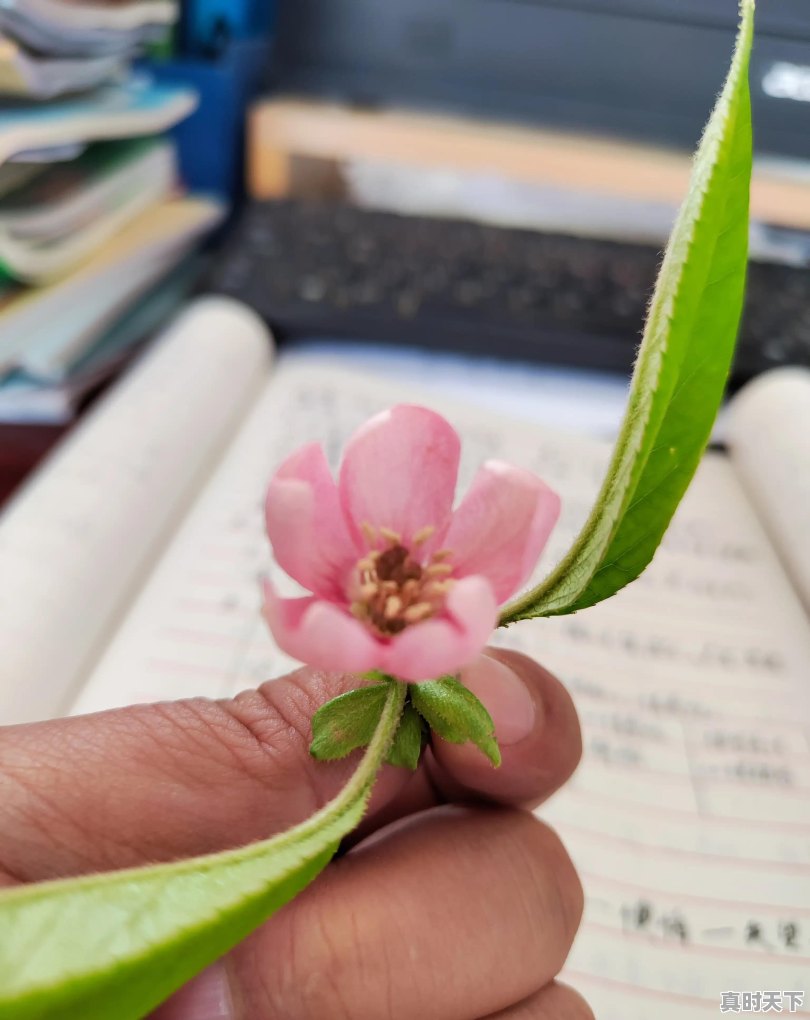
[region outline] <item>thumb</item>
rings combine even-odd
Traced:
[[[326,700],[357,686],[357,677],[301,669],[228,701],[192,700],[148,705],[0,730],[0,881],[34,881],[84,872],[119,868],[215,851],[271,836],[308,817],[342,788],[356,765],[357,754],[329,765],[313,761],[308,752],[312,715]],[[373,796],[378,806],[395,797],[410,777],[404,769],[383,768]]]

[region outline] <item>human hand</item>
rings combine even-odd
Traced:
[[[575,992],[553,981],[568,952],[581,915],[582,893],[573,868],[557,837],[524,809],[542,801],[570,776],[581,754],[579,729],[571,699],[556,680],[530,660],[511,652],[491,651],[461,676],[490,710],[503,755],[503,766],[495,771],[475,748],[436,741],[415,774],[386,766],[380,774],[366,819],[343,853],[317,881],[217,965],[191,983],[155,1014],[154,1020],[434,1020],[589,1020],[593,1014]],[[303,820],[338,792],[354,769],[354,756],[331,765],[313,761],[308,754],[311,715],[321,703],[356,685],[356,678],[301,670],[226,702],[196,700],[135,707],[96,715],[0,730],[0,886],[203,854],[264,838]]]

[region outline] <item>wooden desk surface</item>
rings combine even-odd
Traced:
[[[363,159],[394,162],[398,164],[491,173],[522,182],[585,189],[602,195],[680,203],[687,191],[692,155],[683,151],[599,137],[496,122],[398,110],[362,110],[337,104],[276,97],[257,102],[250,113],[248,139],[248,182],[251,195],[260,198],[282,197],[290,192],[296,157],[336,161]],[[810,229],[810,176],[772,161],[756,161],[751,192],[751,217],[766,223],[800,229]]]

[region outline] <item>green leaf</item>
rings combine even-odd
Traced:
[[[310,748],[311,755],[318,760],[332,760],[341,759],[357,748],[368,746],[384,709],[388,692],[388,683],[375,683],[374,685],[351,691],[332,699],[319,708],[312,720],[313,738]]]
[[[384,711],[362,763],[339,795],[308,821],[275,838],[232,851],[174,863],[17,888],[0,893],[0,1016],[9,1020],[138,1020],[213,960],[222,955],[308,884],[329,861],[339,842],[361,819],[379,766],[388,752],[406,697],[405,684],[387,684]]]
[[[411,704],[406,704],[393,742],[386,759],[388,763],[415,771],[418,766],[426,735],[422,718]]]
[[[441,738],[459,744],[471,741],[483,752],[496,768],[501,764],[501,757],[492,720],[486,709],[476,696],[453,676],[447,676],[437,680],[413,684],[409,687],[412,704],[427,723]]]
[[[749,191],[752,155],[748,66],[753,34],[754,0],[742,0],[739,34],[731,68],[696,154],[688,194],[678,216],[661,267],[633,377],[627,411],[607,474],[593,511],[567,555],[547,579],[502,611],[501,625],[528,618],[574,612],[607,598],[638,576],[649,563],[695,471],[708,440],[732,360],[743,299],[747,256]]]

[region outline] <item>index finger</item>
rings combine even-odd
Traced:
[[[359,753],[335,763],[316,762],[308,755],[312,714],[321,703],[358,684],[357,678],[302,669],[227,702],[188,701],[136,707],[88,716],[0,730],[0,873],[23,882],[205,853],[271,836],[306,818],[337,793],[356,766]],[[569,772],[580,745],[572,708],[565,708],[557,682],[529,660],[495,652],[462,676],[487,702],[503,745],[504,765],[495,771],[475,748],[434,746],[415,775],[387,766],[381,771],[363,831],[446,800],[479,796],[504,802],[534,801],[556,788]],[[535,709],[523,739],[515,740],[514,705],[523,684]],[[515,661],[515,673],[503,665]]]

